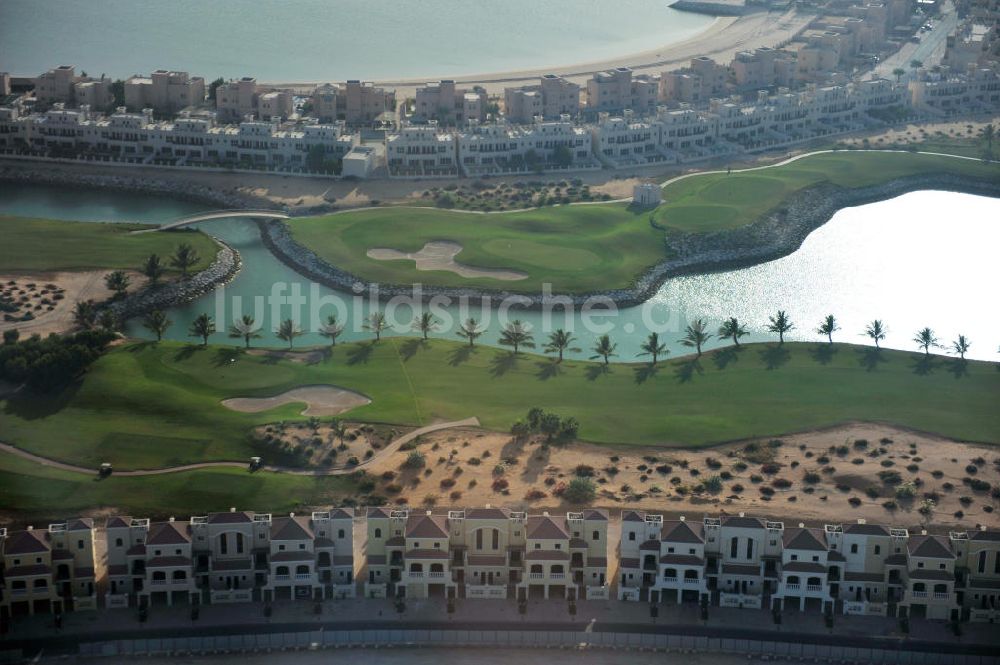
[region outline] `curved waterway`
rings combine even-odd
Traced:
[[[799,250],[786,257],[749,268],[668,280],[648,303],[604,317],[596,307],[587,318],[580,311],[568,317],[559,309],[546,318],[542,312],[504,311],[476,306],[441,308],[436,313],[446,326],[434,335],[455,340],[454,323],[471,314],[488,326],[479,343],[496,344],[502,321],[519,318],[535,327],[536,342],[545,337],[538,329],[572,328],[584,351],[567,354],[571,357],[588,357],[593,340],[605,327],[618,345],[618,361],[633,361],[648,330],[657,329],[673,356],[690,351],[677,342],[686,323],[703,316],[713,332],[724,317],[737,316],[752,332],[743,341],[772,340],[774,336],[766,332],[767,317],[779,309],[786,310],[797,327],[786,338],[792,340],[822,340],[814,331],[825,314],[834,313],[841,327],[834,340],[869,344],[862,330],[871,319],[882,319],[890,331],[882,346],[915,350],[912,338],[918,329],[929,325],[944,344],[963,333],[973,341],[969,358],[996,360],[1000,337],[1000,308],[996,307],[997,278],[995,253],[1000,243],[1000,200],[947,192],[923,191],[860,207],[841,210],[828,223],[810,235]],[[205,223],[202,228],[228,242],[242,254],[244,267],[235,280],[223,289],[170,311],[173,325],[166,337],[187,341],[187,327],[198,314],[207,313],[228,323],[241,313],[252,313],[263,323],[262,338],[254,343],[263,346],[283,346],[273,333],[277,321],[297,315],[307,331],[336,311],[349,322],[342,341],[371,338],[359,324],[371,309],[368,299],[314,285],[274,258],[261,244],[256,226],[247,220],[232,219]],[[0,213],[79,220],[160,221],[198,210],[201,206],[165,198],[121,193],[0,185]],[[396,325],[392,334],[410,335],[411,307],[406,304],[382,309]],[[297,347],[327,343],[314,331],[296,340]],[[127,332],[145,338],[149,334],[134,321]],[[712,340],[706,348],[720,346],[719,340]],[[223,332],[214,341],[227,342]]]
[[[667,0],[545,0],[506,0],[490,3],[443,0],[401,2],[394,0],[289,0],[248,3],[243,0],[171,0],[104,0],[95,3],[76,0],[3,0],[0,4],[0,70],[19,75],[35,75],[59,64],[72,64],[94,76],[125,77],[164,68],[187,71],[206,78],[254,76],[263,81],[319,81],[357,79],[394,80],[541,69],[611,60],[658,48],[693,37],[710,26],[714,18],[671,9]]]

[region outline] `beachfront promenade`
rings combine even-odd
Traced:
[[[390,600],[353,599],[322,602],[320,615],[309,603],[275,603],[268,618],[258,605],[203,606],[196,621],[191,619],[190,608],[155,608],[143,624],[132,609],[64,616],[61,629],[55,629],[52,616],[38,616],[18,622],[16,632],[0,640],[0,663],[16,654],[33,655],[43,649],[47,657],[76,654],[121,658],[160,654],[259,652],[356,646],[441,646],[528,647],[703,651],[826,661],[878,663],[997,663],[998,634],[993,624],[967,625],[957,637],[946,624],[911,619],[909,635],[901,632],[899,621],[877,617],[836,617],[831,628],[816,614],[785,612],[781,625],[775,625],[770,615],[725,608],[710,608],[707,620],[702,620],[696,604],[661,606],[655,619],[645,604],[604,601],[577,601],[574,616],[565,601],[530,600],[523,615],[516,603],[458,599],[451,613],[443,599],[409,600],[401,610]]]

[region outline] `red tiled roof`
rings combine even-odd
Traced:
[[[39,564],[29,565],[17,566],[7,569],[4,574],[6,578],[29,576],[47,575],[51,574],[51,568],[47,565]]]
[[[386,555],[378,555],[370,554],[365,557],[369,565],[384,565],[386,562]]]
[[[146,546],[143,544],[136,544],[129,548],[126,553],[127,556],[142,556],[146,554]]]
[[[228,572],[235,571],[248,571],[253,569],[252,563],[249,559],[244,558],[240,559],[222,559],[218,560],[214,559],[211,562],[211,570]]]
[[[285,541],[306,540],[312,539],[314,535],[309,518],[302,516],[294,517],[280,517],[272,519],[270,530],[270,534],[271,540]]]
[[[886,565],[906,565],[907,562],[906,555],[899,553],[901,554],[893,554],[886,557],[885,562]]]
[[[954,580],[954,574],[944,570],[915,569],[908,572],[909,579],[931,580],[950,581]]]
[[[321,549],[326,548],[335,547],[334,541],[329,538],[323,537],[317,537],[314,541],[314,547]]]
[[[761,574],[759,566],[752,565],[730,564],[722,564],[722,570],[723,574],[744,576],[758,576]]]
[[[448,538],[447,517],[443,515],[424,515],[412,515],[408,518],[406,528],[406,538]]]
[[[581,538],[571,538],[569,542],[569,546],[575,549],[586,548],[587,544],[585,540]]]
[[[855,523],[844,527],[844,533],[862,535],[889,536],[889,532],[887,528],[883,526],[874,524],[861,524]]]
[[[705,542],[702,535],[703,525],[698,523],[692,524],[686,521],[676,520],[665,521],[661,530],[661,540],[669,542],[680,543],[688,543],[699,544]]]
[[[590,568],[607,568],[607,557],[602,557],[588,556],[585,567]]]
[[[550,516],[529,516],[527,524],[527,537],[530,539],[568,539],[570,535],[565,526]]]
[[[466,510],[466,519],[509,519],[510,515],[510,511],[502,508],[474,508]]]
[[[277,552],[271,556],[271,562],[277,562],[306,561],[311,561],[315,558],[313,553],[306,551],[288,551],[284,552]]]
[[[503,566],[506,562],[505,557],[496,555],[469,555],[468,560],[468,565],[473,566]]]
[[[111,565],[107,567],[109,577],[110,576],[128,576],[128,565]]]
[[[847,560],[842,553],[836,550],[830,550],[828,553],[828,561],[835,562],[844,562]]]
[[[818,530],[803,528],[791,528],[784,531],[783,538],[784,548],[789,549],[819,551],[824,551],[827,549],[823,541],[826,538]]]
[[[69,531],[92,530],[93,526],[93,520],[90,518],[75,518],[67,521],[67,530]]]
[[[226,524],[249,523],[253,521],[250,513],[245,511],[237,511],[235,512],[229,512],[213,513],[208,515],[208,523],[213,524]]]
[[[926,558],[954,559],[956,557],[940,537],[931,535],[911,535],[906,546],[911,556]]]
[[[639,559],[635,558],[622,558],[619,563],[621,568],[632,569],[639,569]]]
[[[601,520],[606,521],[609,519],[608,512],[603,509],[589,509],[584,511],[584,520]]]
[[[164,545],[187,544],[191,542],[190,529],[190,525],[186,523],[170,522],[161,522],[150,525],[146,540],[146,545]]]
[[[782,570],[786,572],[819,573],[827,573],[826,569],[821,564],[814,562],[791,561],[782,565]]]
[[[388,539],[385,544],[390,547],[400,547],[405,546],[405,538],[401,536],[393,537]]]
[[[46,532],[42,530],[32,530],[30,531],[18,531],[8,535],[5,542],[4,551],[5,555],[18,554],[42,553],[50,551],[50,547],[46,540]]]
[[[970,540],[977,541],[988,541],[993,542],[1000,541],[1000,531],[996,530],[978,530],[974,531],[970,531],[969,536]]]
[[[113,516],[108,518],[106,524],[106,528],[115,528],[130,527],[132,517],[127,516]]]
[[[367,519],[378,518],[386,518],[390,517],[389,511],[382,507],[369,507],[367,511]]]
[[[884,575],[880,573],[868,573],[847,571],[844,575],[845,581],[872,582],[884,582]]]
[[[95,574],[95,569],[92,567],[78,567],[74,569],[74,578],[80,579],[93,578]]]
[[[191,560],[189,557],[177,556],[165,556],[163,557],[155,557],[149,560],[146,564],[147,568],[191,566]]]
[[[699,566],[703,565],[703,558],[691,555],[667,554],[660,558],[660,564],[676,565]]]
[[[639,551],[659,551],[660,547],[659,541],[653,540],[647,540],[640,544]]]
[[[758,518],[734,516],[727,516],[722,519],[722,526],[732,527],[761,529],[765,528],[763,522]]]
[[[332,556],[332,562],[334,566],[346,566],[351,565],[352,567],[354,561],[353,556]]]
[[[73,559],[72,553],[67,550],[63,549],[54,549],[52,552],[52,557],[53,561],[69,560]]]
[[[331,519],[337,520],[342,519],[353,519],[354,515],[353,508],[335,508],[330,511],[330,515]]]
[[[638,522],[643,522],[645,513],[632,510],[622,511],[621,521]]]

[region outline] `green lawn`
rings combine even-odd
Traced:
[[[292,236],[330,263],[366,279],[383,283],[467,286],[537,293],[543,283],[551,283],[556,292],[577,293],[626,287],[645,270],[665,257],[663,235],[649,224],[650,212],[634,213],[621,204],[596,204],[487,215],[478,215],[438,209],[377,208],[343,214],[289,220]],[[689,232],[712,231],[749,224],[778,205],[789,195],[805,187],[826,181],[845,187],[859,187],[919,173],[954,173],[982,178],[1000,178],[1000,165],[911,153],[841,152],[806,158],[782,167],[729,175],[699,175],[666,186],[663,204],[652,214],[662,225]],[[452,240],[464,246],[455,260],[474,267],[516,269],[529,274],[528,280],[502,281],[486,278],[467,279],[445,271],[417,271],[412,260],[379,261],[366,257],[369,248],[384,247],[411,252],[434,240]]]
[[[105,509],[138,516],[160,518],[175,516],[180,519],[213,511],[224,511],[231,507],[279,513],[299,510],[302,506],[336,505],[344,498],[359,493],[354,479],[346,477],[317,478],[260,472],[251,474],[241,469],[211,469],[132,478],[115,476],[99,481],[96,476],[41,467],[10,455],[0,455],[0,511],[16,514],[18,521],[56,521],[86,511]]]
[[[131,235],[129,231],[151,227],[139,224],[74,222],[15,217],[0,215],[0,270],[40,271],[45,270],[137,269],[151,252],[159,254],[165,265],[178,245],[186,241],[197,250],[201,260],[192,270],[199,270],[208,266],[216,255],[217,248],[213,240],[202,232],[180,231]]]
[[[225,397],[273,395],[298,385],[331,384],[353,389],[371,397],[372,403],[349,413],[354,419],[412,425],[478,416],[486,427],[504,431],[534,405],[580,419],[582,439],[601,443],[697,446],[750,437],[775,435],[852,420],[883,421],[973,441],[1000,442],[1000,372],[993,363],[969,362],[960,377],[954,360],[935,356],[927,367],[917,353],[883,351],[873,369],[865,365],[875,357],[868,347],[814,344],[754,345],[708,353],[698,361],[687,358],[665,361],[652,374],[646,364],[614,364],[606,369],[592,362],[566,362],[559,366],[542,357],[483,347],[471,350],[456,342],[389,338],[376,345],[367,342],[338,346],[329,358],[314,365],[238,353],[230,347],[194,347],[179,343],[141,343],[115,349],[97,362],[79,386],[53,397],[19,396],[0,403],[0,439],[39,454],[95,468],[101,461],[113,462],[118,469],[156,467],[208,460],[245,460],[255,451],[246,434],[253,425],[296,417],[302,407],[290,405],[259,414],[239,414],[219,404]]]

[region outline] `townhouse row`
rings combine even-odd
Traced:
[[[829,524],[822,528],[786,527],[784,523],[739,514],[693,521],[664,519],[663,515],[627,510],[622,516],[622,536],[619,546],[618,599],[656,602],[697,602],[728,607],[780,610],[787,607],[825,612],[951,620],[1000,622],[1000,530],[955,531],[943,536],[872,524],[860,519],[853,524]]]
[[[807,611],[1000,623],[1000,529],[979,528],[940,535],[868,523],[864,520],[813,528],[739,514],[691,520],[626,509],[613,524],[605,510],[535,514],[488,506],[439,512],[369,507],[362,515],[347,507],[285,516],[232,510],[178,521],[113,516],[107,520],[103,535],[106,555],[98,562],[94,523],[86,518],[12,533],[0,528],[0,618],[98,608],[97,577],[105,577],[100,593],[105,608],[313,600],[354,597],[381,598],[555,599],[698,604],[736,608]],[[95,563],[104,568],[107,576],[95,574]]]

